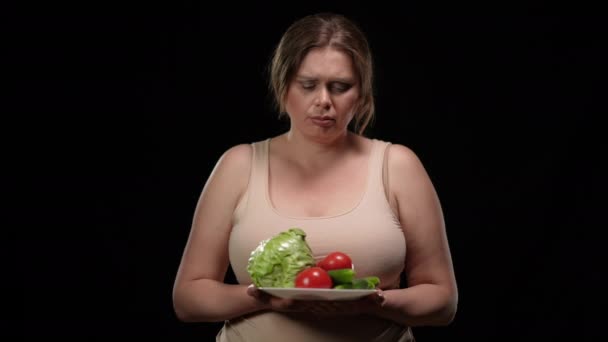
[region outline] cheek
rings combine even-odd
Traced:
[[[295,112],[293,113],[299,112],[306,108],[307,104],[309,100],[304,96],[293,94],[286,96],[286,98],[285,105],[288,112]]]
[[[355,111],[358,104],[359,98],[358,93],[353,93],[355,94],[349,94],[343,98],[342,99],[339,103],[340,109],[342,111],[347,111],[352,117],[354,111]]]

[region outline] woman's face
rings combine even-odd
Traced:
[[[286,109],[291,121],[291,130],[320,142],[328,142],[346,133],[348,125],[354,115],[354,111],[359,99],[359,83],[353,67],[351,57],[342,51],[330,48],[316,48],[309,51],[303,60],[288,88],[285,101]]]

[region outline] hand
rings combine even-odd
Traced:
[[[321,316],[350,315],[371,314],[381,308],[385,301],[385,300],[382,290],[376,289],[375,293],[369,295],[356,300],[338,301],[307,301],[308,311],[309,311]]]
[[[269,309],[275,311],[289,312],[298,311],[302,311],[303,307],[298,310],[299,303],[301,302],[290,299],[287,299],[276,297],[264,292],[259,290],[254,284],[250,284],[247,289],[247,294],[257,299],[263,305],[264,309]]]
[[[374,293],[357,300],[347,301],[301,301],[290,299],[279,298],[268,294],[259,290],[252,283],[247,290],[248,294],[262,302],[265,308],[276,311],[287,312],[310,312],[321,316],[344,315],[356,315],[360,314],[371,313],[378,309],[383,305],[385,300],[382,290],[378,289]]]

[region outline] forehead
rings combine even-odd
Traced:
[[[355,76],[352,59],[347,53],[336,49],[327,47],[328,48],[315,48],[310,50],[305,56],[297,72],[297,76],[301,77],[320,78],[354,78]]]

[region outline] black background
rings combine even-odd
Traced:
[[[360,23],[369,38],[375,56],[377,117],[369,135],[411,147],[424,162],[442,200],[460,293],[459,313],[450,327],[413,329],[419,341],[514,339],[519,341],[562,336],[581,342],[604,337],[605,242],[600,237],[604,224],[603,127],[596,121],[600,106],[605,31],[604,18],[590,8],[552,8],[545,6],[478,7],[426,8],[416,5],[375,6],[346,4],[324,5],[205,5],[193,2],[103,4],[30,6],[10,21],[7,44],[17,77],[11,87],[18,102],[13,112],[26,131],[11,149],[29,180],[24,187],[8,187],[25,196],[15,224],[27,239],[16,256],[24,265],[17,274],[23,298],[21,331],[27,335],[98,340],[127,336],[199,341],[213,340],[220,323],[183,324],[172,312],[171,290],[198,196],[217,158],[231,145],[256,141],[281,132],[285,126],[271,109],[264,71],[272,49],[289,23],[303,15],[326,10],[345,13]]]

